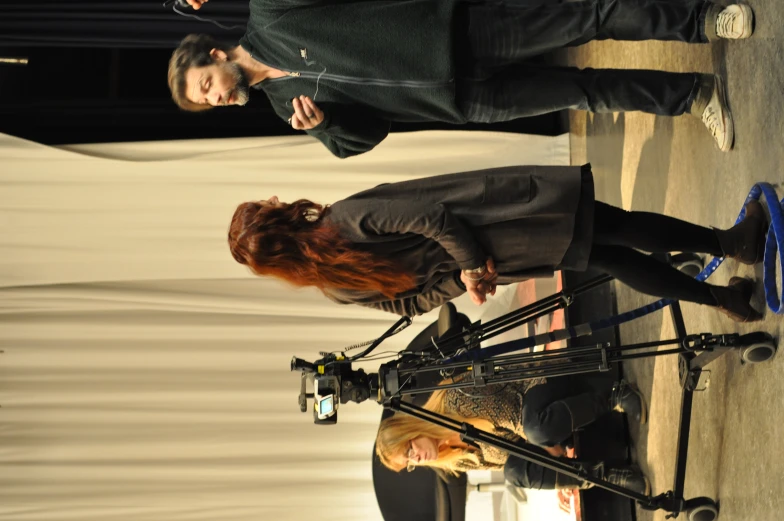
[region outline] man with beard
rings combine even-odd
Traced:
[[[605,112],[641,111],[670,117],[688,113],[701,118],[723,152],[731,148],[735,134],[721,79],[715,75],[644,70],[585,69],[537,66],[528,62],[531,57],[562,47],[603,39],[630,40],[667,40],[701,44],[717,38],[744,39],[752,34],[753,14],[749,6],[736,4],[725,7],[703,0],[403,0],[368,0],[360,2],[330,2],[318,0],[250,0],[250,14],[246,33],[237,46],[225,47],[206,35],[189,35],[174,52],[169,65],[169,84],[174,101],[184,110],[201,110],[215,106],[246,104],[250,88],[264,90],[277,114],[295,128],[318,138],[334,155],[343,158],[367,152],[387,136],[391,122],[493,123],[565,109]],[[186,0],[196,9],[209,0]]]

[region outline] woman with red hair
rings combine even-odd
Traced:
[[[746,206],[746,219],[728,230],[709,229],[659,214],[623,210],[594,200],[593,179],[589,164],[582,167],[517,166],[445,175],[377,186],[326,207],[304,199],[285,204],[276,198],[240,204],[231,221],[228,239],[233,258],[259,275],[279,277],[297,286],[315,286],[334,302],[364,305],[407,316],[425,313],[468,291],[475,303],[481,305],[498,284],[508,284],[539,276],[551,276],[554,270],[584,270],[591,268],[610,275],[641,293],[716,307],[736,321],[760,320],[762,315],[749,305],[754,282],[733,276],[728,286],[714,286],[691,278],[672,267],[638,251],[657,252],[681,251],[731,257],[750,265],[761,261],[767,223],[761,204],[754,202]]]

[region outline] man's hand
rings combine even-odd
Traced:
[[[475,275],[468,276],[465,271],[461,271],[461,280],[466,287],[472,301],[477,305],[482,305],[486,300],[486,294],[494,295],[496,290],[496,280],[498,276],[494,266],[494,262],[491,258],[487,260],[484,272],[480,278]]]
[[[189,5],[194,9],[196,10],[200,9],[202,5],[209,1],[210,0],[186,0]]]
[[[308,130],[312,129],[321,123],[324,119],[324,114],[309,97],[303,95],[292,100],[292,104],[295,112],[289,120],[290,125],[297,130]]]

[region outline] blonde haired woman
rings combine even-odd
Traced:
[[[521,382],[494,384],[479,388],[438,390],[431,395],[424,408],[511,440],[523,439],[544,447],[551,455],[564,455],[562,444],[571,436],[572,430],[592,422],[612,408],[644,422],[645,407],[638,392],[624,381],[616,384],[610,394],[591,390],[580,392],[580,384],[568,377],[548,380],[540,379]],[[584,488],[591,484],[522,459],[480,442],[476,444],[463,442],[458,433],[402,413],[398,413],[382,421],[376,440],[376,453],[383,465],[394,471],[413,470],[418,466],[426,466],[455,474],[469,470],[504,470],[505,479],[516,486],[535,489]],[[648,495],[651,490],[648,481],[638,470],[631,468],[604,468],[604,464],[600,462],[588,466],[592,476]]]

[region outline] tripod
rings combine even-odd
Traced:
[[[570,304],[575,296],[612,280],[610,276],[602,276],[534,303],[484,324],[476,323],[433,340],[432,346],[404,354],[400,359],[380,366],[377,380],[379,400],[384,406],[459,433],[463,441],[484,443],[545,467],[635,500],[642,508],[652,510],[664,509],[672,518],[685,511],[688,521],[713,521],[718,515],[717,503],[707,496],[685,500],[683,496],[693,393],[702,386],[705,366],[730,351],[738,351],[743,363],[760,363],[771,359],[777,350],[774,339],[764,331],[747,334],[686,334],[678,302],[671,305],[677,337],[665,340],[617,346],[606,343],[551,351],[516,354],[500,354],[518,349],[519,340],[482,349],[479,343]],[[428,393],[438,389],[477,387],[497,383],[607,371],[614,364],[633,359],[678,354],[682,401],[674,489],[655,496],[647,496],[594,477],[578,463],[552,456],[537,446],[526,443],[516,443],[404,401],[400,396]],[[437,372],[444,378],[460,373],[461,380],[437,385],[419,384],[419,378]],[[574,336],[575,330],[537,335],[535,342],[539,344]],[[650,350],[664,346],[675,346],[669,349]],[[484,357],[484,352],[500,353]]]

